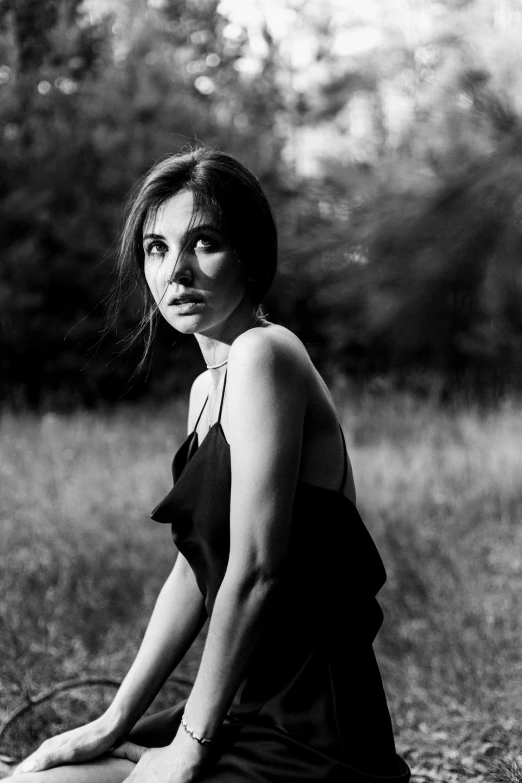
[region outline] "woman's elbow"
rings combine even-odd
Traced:
[[[244,597],[258,597],[262,599],[267,599],[277,593],[284,576],[284,570],[281,564],[273,562],[258,562],[236,566],[232,565],[227,571],[228,580],[230,585],[233,585],[239,596]]]

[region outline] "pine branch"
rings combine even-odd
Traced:
[[[35,696],[26,695],[26,702],[18,706],[9,713],[0,724],[0,740],[1,740],[12,722],[36,706],[50,700],[57,694],[64,691],[86,686],[100,686],[119,687],[122,682],[111,678],[87,677],[62,682],[56,684]]]

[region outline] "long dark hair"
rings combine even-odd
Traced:
[[[142,293],[142,310],[139,322],[123,341],[124,350],[141,339],[144,344],[144,353],[136,371],[142,370],[153,341],[159,311],[145,281],[144,272],[143,230],[145,222],[156,214],[162,204],[181,190],[190,190],[194,198],[194,220],[202,210],[209,210],[244,270],[250,296],[254,305],[260,305],[274,278],[277,265],[277,230],[272,209],[256,177],[241,163],[229,154],[204,147],[198,147],[188,152],[170,155],[155,164],[136,185],[130,195],[126,207],[124,224],[119,241],[115,283],[111,297],[108,312],[108,323],[114,324],[124,304],[138,288]]]

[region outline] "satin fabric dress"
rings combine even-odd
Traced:
[[[346,446],[341,428],[345,457],[344,477],[338,492],[301,482],[297,484],[285,574],[261,636],[247,664],[240,688],[216,739],[215,762],[197,779],[209,783],[278,783],[284,781],[328,781],[332,783],[408,782],[411,774],[406,763],[396,754],[389,712],[372,644],[384,617],[375,596],[387,579],[382,560],[355,506],[343,493],[347,470]],[[173,488],[150,514],[155,521],[171,524],[174,543],[193,569],[209,617],[226,568],[229,554],[229,522],[231,479],[230,450],[220,423],[226,375],[218,418],[198,447],[197,425],[173,459]],[[138,721],[127,739],[150,748],[169,744],[178,730],[184,703]]]

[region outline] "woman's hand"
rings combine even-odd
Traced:
[[[16,773],[41,771],[64,764],[77,763],[91,760],[101,755],[110,749],[118,739],[102,717],[85,725],[48,739],[17,768]]]
[[[148,749],[126,741],[111,751],[111,755],[120,758],[125,758],[136,763],[136,767],[127,779],[125,783],[192,783],[208,760],[209,750],[196,742],[191,738],[180,728],[172,743],[166,747]]]

